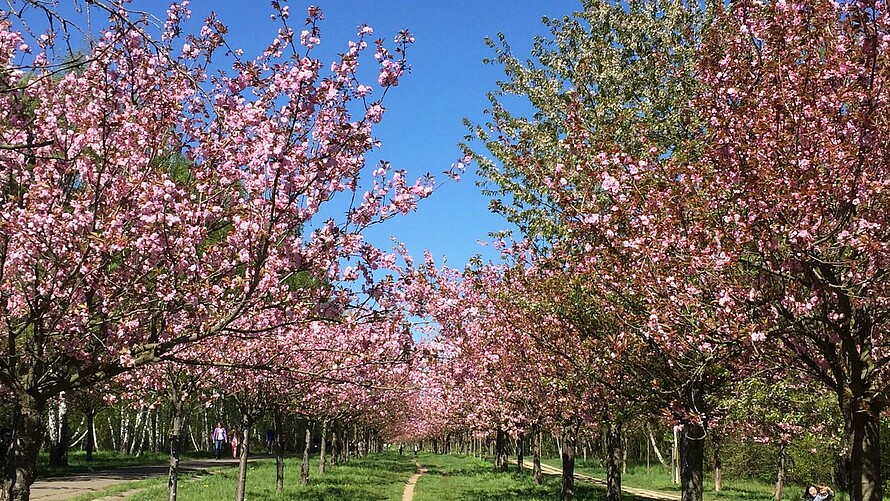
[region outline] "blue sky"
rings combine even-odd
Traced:
[[[387,114],[375,132],[383,147],[367,162],[372,165],[382,158],[416,178],[427,172],[438,173],[448,168],[460,154],[457,144],[467,132],[461,121],[465,117],[475,122],[484,120],[483,111],[488,104],[486,94],[504,74],[500,67],[483,64],[482,59],[493,55],[482,40],[503,31],[517,55],[529,54],[534,35],[547,33],[541,16],[562,16],[578,9],[580,4],[574,1],[489,0],[427,1],[391,0],[360,2],[341,1],[317,2],[324,12],[321,49],[337,52],[343,49],[347,40],[354,38],[357,26],[366,23],[374,28],[376,36],[391,41],[400,29],[408,28],[417,37],[408,54],[412,70],[386,98]],[[472,255],[480,253],[487,259],[496,259],[496,253],[477,244],[478,240],[488,240],[488,233],[505,228],[507,222],[487,210],[488,201],[476,185],[475,166],[471,166],[460,183],[448,182],[422,204],[417,212],[390,221],[368,232],[366,237],[377,245],[390,248],[390,234],[405,243],[413,256],[418,257],[428,249],[439,262],[446,255],[450,266],[462,267]],[[211,6],[230,29],[230,40],[250,55],[262,49],[273,36],[277,25],[271,21],[268,1],[226,1],[192,0],[191,6],[195,20],[200,20]],[[309,4],[290,1],[293,26],[298,28]]]

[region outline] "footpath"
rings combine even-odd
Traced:
[[[100,491],[117,484],[136,481],[150,478],[167,477],[169,469],[169,464],[126,467],[110,470],[38,479],[31,487],[30,501],[54,501],[68,499],[88,493]],[[218,460],[209,459],[205,460],[185,460],[180,462],[179,469],[180,473],[201,471],[221,467],[235,467],[239,464],[237,459],[222,459]]]
[[[678,501],[682,498],[679,495],[644,489],[622,486],[622,492],[649,499],[663,501]],[[606,484],[605,480],[578,473],[574,473],[574,478],[579,481],[587,482],[605,486]],[[562,469],[541,463],[541,470],[543,474],[562,476]],[[534,468],[533,462],[529,461],[524,461],[524,465],[530,469]]]
[[[421,467],[418,463],[415,457],[414,462],[416,469],[416,473],[409,478],[406,484],[405,488],[403,492],[402,501],[413,501],[414,493],[415,486],[418,480],[427,470]]]

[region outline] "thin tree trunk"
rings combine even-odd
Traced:
[[[523,473],[524,469],[523,460],[524,462],[523,439],[523,435],[519,434],[516,439],[515,443],[516,445],[517,467],[517,473]]]
[[[609,421],[606,424],[606,437],[607,485],[606,501],[620,501],[621,497],[622,483],[622,428],[620,423]]]
[[[88,442],[86,445],[86,461],[93,461],[93,452],[98,448],[95,419],[95,410],[91,408],[87,413],[88,429],[89,435]]]
[[[716,493],[722,491],[722,461],[720,452],[721,440],[716,434],[712,440],[713,450],[714,474],[714,489]]]
[[[249,453],[249,449],[250,431],[252,423],[252,419],[242,418],[241,429],[237,432],[241,434],[240,438],[239,471],[238,481],[236,489],[236,501],[245,501],[246,493],[247,464]]]
[[[276,491],[282,492],[284,488],[284,449],[282,440],[283,426],[283,417],[281,408],[277,406],[274,410],[273,417],[275,429],[275,438],[273,442],[273,446],[276,458]]]
[[[574,476],[575,454],[576,456],[574,430],[569,430],[563,433],[562,444],[562,480],[560,496],[560,501],[572,501],[574,497]]]
[[[505,472],[509,470],[509,464],[506,450],[507,442],[506,438],[507,438],[506,434],[499,425],[496,432],[495,457],[494,467],[496,471]]]
[[[319,455],[320,453],[319,462],[319,467],[318,472],[320,476],[324,475],[325,471],[326,455],[326,439],[328,424],[328,420],[326,419],[322,421],[322,424]]]
[[[171,431],[169,439],[170,445],[170,459],[168,477],[168,501],[176,501],[178,488],[178,470],[180,459],[181,438],[182,430],[182,418],[183,406],[182,402],[177,399],[172,399],[172,422]]]
[[[534,447],[533,457],[534,479],[536,485],[542,485],[542,479],[541,457],[542,449],[542,432],[540,423],[532,426],[533,433]]]
[[[114,424],[110,415],[106,415],[109,428],[109,432],[111,443],[112,441],[111,448],[113,450],[117,450],[117,439],[116,441],[117,436],[115,430],[116,428]]]
[[[123,454],[127,454],[128,450],[130,431],[130,418],[129,413],[122,409],[121,412],[121,418],[120,433],[121,433],[119,445],[119,452]]]
[[[310,422],[306,421],[305,438],[305,442],[304,446],[300,481],[300,485],[307,485],[309,478],[309,458],[310,454],[311,432]]]
[[[780,442],[777,458],[777,474],[774,495],[775,501],[781,501],[782,493],[786,476],[786,443]]]
[[[61,392],[58,398],[58,402],[50,406],[49,418],[49,435],[50,439],[49,458],[50,466],[63,467],[68,465],[68,452],[70,439],[68,409],[65,392]]]

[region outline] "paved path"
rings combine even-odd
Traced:
[[[662,501],[678,501],[682,498],[679,495],[644,489],[622,486],[622,492],[645,498]],[[602,479],[582,474],[574,473],[574,479],[605,486],[606,482]],[[550,475],[555,475],[562,476],[562,469],[542,463],[541,466],[542,473]],[[532,469],[534,466],[532,461],[524,461],[525,467]]]
[[[417,469],[417,473],[416,473],[410,477],[403,492],[402,501],[413,501],[414,489],[418,479],[428,470],[421,468],[415,458],[415,465]]]
[[[38,479],[31,487],[31,493],[30,500],[35,501],[52,501],[72,498],[90,492],[101,491],[113,485],[156,477],[164,477],[168,475],[169,465],[162,464],[119,468],[118,469],[42,479]],[[238,465],[238,460],[232,459],[211,460],[189,460],[180,462],[180,473],[206,470],[215,467],[230,467]]]

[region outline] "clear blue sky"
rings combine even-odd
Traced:
[[[372,167],[378,158],[387,159],[395,168],[408,169],[411,178],[427,172],[438,173],[448,168],[460,154],[457,144],[468,131],[461,123],[464,116],[477,122],[485,119],[482,112],[487,106],[486,94],[504,74],[500,67],[482,64],[483,58],[493,55],[482,40],[503,31],[517,55],[528,55],[535,35],[547,33],[540,18],[566,15],[580,7],[577,1],[487,0],[422,1],[396,0],[357,2],[340,1],[314,2],[323,9],[325,19],[322,23],[322,49],[335,52],[342,51],[347,40],[354,38],[357,26],[364,23],[374,28],[374,35],[390,41],[400,29],[408,28],[417,39],[408,51],[412,70],[386,98],[387,114],[376,131],[383,148],[368,162]],[[365,236],[375,244],[389,249],[391,234],[406,244],[411,254],[418,258],[428,249],[439,262],[446,255],[451,266],[462,267],[473,254],[482,253],[487,260],[497,258],[496,253],[477,244],[478,240],[488,240],[488,233],[505,228],[507,222],[487,210],[488,201],[476,185],[475,166],[471,166],[460,183],[449,182],[421,204],[418,211],[375,228]],[[267,1],[225,1],[192,0],[191,6],[196,21],[211,7],[230,28],[230,40],[245,49],[246,55],[255,54],[271,40],[277,26],[270,19],[271,10]],[[298,29],[308,4],[290,1],[293,28]]]

